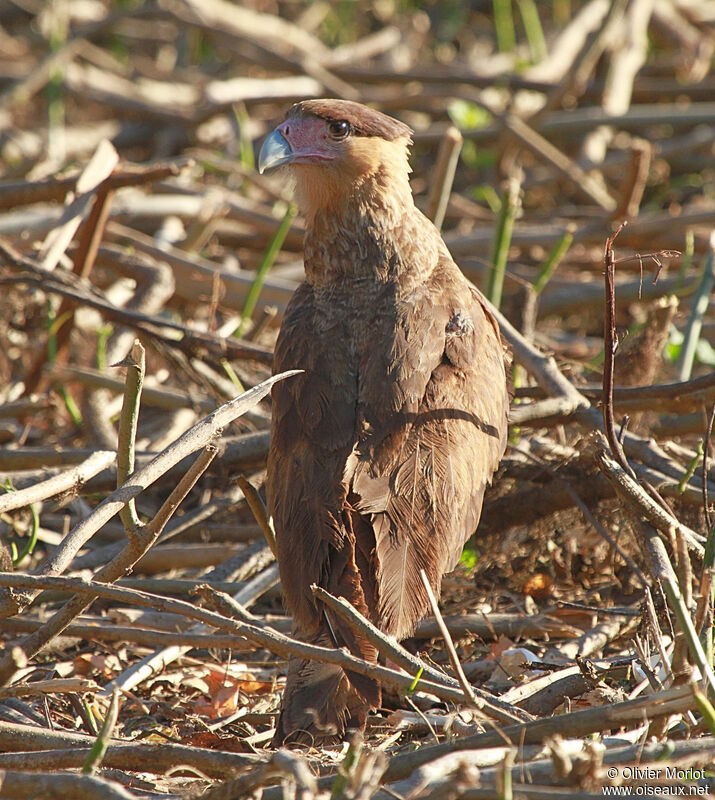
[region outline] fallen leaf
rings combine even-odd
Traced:
[[[515,646],[515,644],[512,640],[502,634],[496,641],[492,643],[489,649],[489,653],[488,658],[497,659],[501,656],[503,652]]]
[[[111,654],[107,655],[91,654],[86,653],[76,656],[73,662],[74,672],[75,675],[86,676],[97,672],[107,679],[113,678],[121,669],[121,663],[115,655]]]
[[[211,692],[208,700],[202,696],[194,704],[194,710],[197,714],[214,719],[221,718],[229,716],[235,712],[238,706],[239,694],[239,689],[235,683],[230,683]]]
[[[549,597],[553,591],[553,583],[551,578],[547,573],[537,572],[530,577],[524,584],[523,589],[523,593],[536,599],[544,599]]]

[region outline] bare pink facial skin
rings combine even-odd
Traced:
[[[325,161],[334,160],[340,156],[339,144],[330,135],[327,121],[316,117],[287,118],[277,129],[289,145],[292,152],[292,157],[290,163],[313,163],[317,161]]]

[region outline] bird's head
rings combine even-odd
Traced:
[[[295,178],[298,200],[309,219],[320,209],[344,207],[347,199],[366,189],[370,191],[391,190],[409,193],[409,174],[408,149],[411,142],[411,129],[402,122],[361,104],[349,101],[321,99],[300,102],[290,108],[284,120],[265,140],[259,155],[259,172],[278,167],[289,167]]]

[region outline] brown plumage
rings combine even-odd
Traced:
[[[364,106],[346,101],[317,100],[296,104],[263,146],[260,161],[263,168],[288,164],[296,183],[297,197],[306,219],[305,278],[288,305],[275,351],[274,371],[301,368],[305,373],[273,387],[273,421],[267,480],[268,507],[275,526],[282,586],[298,638],[327,646],[345,646],[356,655],[376,662],[376,650],[314,600],[312,583],[348,600],[381,629],[399,639],[409,636],[429,605],[418,573],[424,568],[437,594],[444,574],[456,566],[464,543],[477,527],[485,489],[505,449],[508,405],[504,350],[497,325],[480,294],[463,277],[434,226],[415,208],[408,180],[410,131],[404,124]],[[274,743],[341,737],[347,725],[363,726],[368,711],[380,703],[379,685],[330,665],[294,660],[291,664]]]

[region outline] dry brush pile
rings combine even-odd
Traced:
[[[715,43],[712,4],[675,0],[312,3],[151,0],[130,2],[9,0],[0,14],[0,404],[0,797],[409,798],[597,798],[606,784],[691,786],[705,794],[715,753],[713,625],[715,473],[709,463],[715,396],[713,289],[715,82],[709,72]],[[339,650],[307,646],[291,638],[261,498],[270,414],[271,371],[272,346],[284,307],[301,275],[302,225],[285,186],[254,171],[255,148],[291,101],[312,96],[337,96],[375,104],[414,127],[413,186],[418,204],[440,225],[457,263],[494,303],[515,361],[510,447],[485,506],[479,535],[445,583],[440,607],[402,647],[372,630],[347,603],[318,590],[319,599],[372,637],[386,664],[377,668]],[[386,706],[344,748],[269,750],[288,655],[299,653],[381,678]]]

